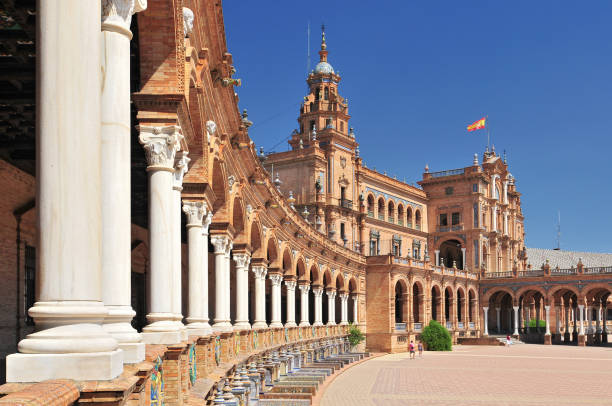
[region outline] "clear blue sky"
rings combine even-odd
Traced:
[[[300,102],[306,93],[307,22],[311,24],[312,67],[318,60],[321,22],[325,22],[330,64],[341,74],[340,93],[349,99],[351,119],[366,165],[412,183],[420,179],[426,163],[434,171],[469,166],[476,151],[481,156],[486,143],[485,131],[467,134],[465,126],[488,113],[493,143],[499,153],[506,149],[511,172],[516,177],[526,221],[527,247],[554,248],[557,211],[561,211],[561,249],[612,253],[612,156],[612,3],[608,1],[571,2],[567,1],[330,1],[291,1],[251,2],[226,0],[223,4],[228,46],[243,84],[238,90],[241,108],[247,108],[254,124],[249,133],[256,144],[269,150],[296,129]],[[274,150],[286,150],[285,141]]]

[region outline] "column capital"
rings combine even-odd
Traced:
[[[234,253],[233,258],[233,259],[236,263],[236,269],[244,269],[248,268],[251,258],[249,254],[245,253]]]
[[[315,296],[316,297],[322,297],[323,289],[321,286],[314,286],[312,289],[313,293]]]
[[[332,299],[335,299],[337,292],[335,289],[328,289],[326,293],[327,293],[328,297]]]
[[[211,243],[214,247],[214,253],[217,254],[225,254],[230,246],[232,245],[230,239],[227,235],[220,235],[216,234],[211,236]]]
[[[184,176],[188,171],[188,165],[191,160],[188,156],[188,151],[182,151],[177,153],[174,165],[174,179],[173,190],[182,191],[182,185]]]
[[[295,280],[285,280],[285,284],[288,290],[294,291],[296,287],[297,283]]]
[[[298,287],[303,294],[304,294],[308,293],[310,289],[310,285],[308,284],[300,284]]]
[[[277,287],[276,286],[280,287],[283,277],[281,274],[275,273],[273,274],[271,274],[267,277],[269,278],[271,282],[273,287]]]
[[[252,265],[251,269],[254,274],[256,279],[265,279],[267,272],[267,270],[265,266],[261,265]]]
[[[342,301],[346,301],[347,300],[349,296],[348,293],[344,292],[342,293],[340,293],[339,296]]]
[[[164,170],[173,172],[176,153],[180,148],[180,142],[183,138],[180,127],[178,126],[153,127],[145,126],[138,126],[139,133],[139,142],[144,148],[148,166],[146,170]]]
[[[484,311],[488,311],[489,307],[488,306],[484,306],[482,307]]]
[[[130,30],[132,15],[147,8],[147,0],[102,0],[101,17],[101,27],[102,31],[110,31],[119,33],[126,36],[131,40],[132,38],[132,34]]]
[[[200,201],[183,201],[183,212],[186,214],[187,220],[186,228],[194,227],[202,227],[203,223],[204,216],[207,210],[207,203]]]
[[[203,217],[202,222],[202,234],[207,236],[208,234],[209,227],[211,223],[213,215],[210,211]]]

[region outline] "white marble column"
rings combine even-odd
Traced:
[[[551,335],[550,326],[550,308],[549,304],[544,306],[545,310],[545,320],[546,324],[545,335]]]
[[[341,320],[340,325],[347,325],[348,323],[348,293],[342,293],[338,296],[340,297],[341,305]]]
[[[297,325],[295,319],[295,290],[297,282],[294,280],[285,280],[286,290],[286,303],[287,319],[285,325],[287,327],[296,327]]]
[[[586,332],[587,334],[591,334],[592,332],[592,307],[591,305],[587,305],[585,308],[586,317],[586,323],[587,327],[586,328]]]
[[[271,282],[271,306],[272,310],[270,327],[276,328],[279,327],[283,327],[281,320],[281,283],[283,278],[281,274],[270,274],[269,278]]]
[[[214,247],[215,261],[215,316],[212,328],[214,332],[232,332],[232,326],[229,319],[229,308],[226,309],[228,303],[227,299],[230,294],[230,288],[226,274],[229,273],[229,261],[228,252],[231,251],[232,243],[227,235],[211,235],[211,242]]]
[[[438,266],[440,265],[440,256],[439,258],[440,251],[438,250],[433,251],[435,252],[435,265]]]
[[[236,318],[234,326],[234,330],[249,330],[251,327],[248,321],[248,270],[251,257],[246,253],[234,253],[233,258],[235,262],[236,282],[236,290],[235,294],[236,300]]]
[[[555,311],[556,329],[556,333],[559,334],[561,333],[561,307],[560,305],[556,305],[555,307]]]
[[[584,306],[583,304],[579,304],[578,306],[580,319],[579,323],[580,323],[579,335],[583,335],[585,334],[584,323]]]
[[[174,179],[172,191],[171,225],[172,255],[172,279],[171,292],[173,312],[175,321],[181,330],[183,340],[187,340],[187,333],[183,324],[182,305],[182,247],[181,236],[182,204],[181,195],[183,179],[187,171],[190,160],[186,151],[181,151],[176,154],[174,169]]]
[[[188,251],[188,275],[189,287],[187,327],[187,334],[193,336],[210,334],[211,330],[208,324],[208,315],[204,313],[204,298],[207,297],[203,280],[208,278],[207,274],[203,273],[203,254],[208,250],[203,248],[203,244],[208,242],[203,239],[202,227],[205,221],[210,219],[210,214],[205,217],[207,206],[205,202],[199,201],[185,201],[183,204],[183,210],[187,217]]]
[[[513,335],[518,336],[519,334],[518,325],[519,327],[519,306],[513,306],[514,314],[514,330]]]
[[[596,328],[596,333],[601,333],[601,326],[602,312],[601,308],[598,303],[597,309]]]
[[[508,182],[507,180],[503,182],[503,203],[506,204],[508,203]]]
[[[312,288],[313,294],[314,294],[315,316],[313,326],[323,326],[322,319],[322,301],[323,287],[317,286]]]
[[[326,292],[328,300],[328,321],[327,325],[331,326],[336,325],[335,320],[335,301],[336,295],[337,293],[335,289],[327,289]]]
[[[461,248],[462,256],[462,269],[465,270],[466,262],[466,248]]]
[[[202,275],[200,296],[202,301],[202,307],[201,311],[202,319],[202,328],[205,334],[212,334],[212,328],[209,323],[209,243],[209,228],[213,215],[210,210],[203,220],[202,231]]]
[[[131,306],[131,188],[130,184],[131,158],[130,59],[130,41],[132,37],[130,26],[133,13],[146,9],[146,1],[122,0],[103,0],[101,33],[103,50],[101,61],[102,82],[101,95],[101,171],[102,217],[102,299],[109,313],[104,321],[103,328],[117,340],[124,355],[124,363],[136,363],[145,359],[145,345],[141,341],[141,335],[130,325],[135,313]]]
[[[101,207],[101,159],[100,106],[101,2],[96,0],[48,0],[38,2],[36,19],[37,27],[37,70],[43,74],[37,76],[37,157],[36,162],[39,283],[37,287],[36,302],[29,312],[39,330],[18,343],[19,353],[10,355],[6,359],[6,378],[8,382],[31,382],[61,378],[81,380],[105,380],[114,378],[122,372],[123,354],[116,341],[101,326],[108,312],[102,301],[101,282],[101,238],[102,234]]]
[[[565,317],[564,334],[565,334],[569,333],[570,319],[570,315],[571,309],[569,306],[565,306]]]
[[[301,313],[300,322],[299,326],[310,326],[309,319],[309,303],[308,296],[310,288],[310,284],[300,284],[299,287],[301,298],[300,296],[301,302]]]
[[[497,213],[498,209],[495,205],[492,209],[492,230],[493,232],[497,232]]]
[[[486,336],[488,336],[489,335],[488,330],[488,313],[489,307],[483,307],[484,325],[484,331],[483,335]]]
[[[358,316],[358,294],[353,294],[352,296],[351,294],[353,301],[353,318],[354,316],[353,324],[358,324],[359,319]]]
[[[169,288],[172,284],[172,233],[170,220],[172,212],[172,191],[175,154],[180,147],[180,141],[183,137],[180,131],[180,127],[175,126],[159,127],[151,127],[139,126],[140,132],[139,140],[145,149],[148,165],[147,169],[149,181],[149,235],[150,269],[149,285],[150,297],[150,309],[147,319],[149,323],[143,330],[143,342],[151,344],[175,344],[181,341],[180,327],[175,321]]]
[[[496,321],[497,333],[499,333],[501,329],[501,310],[498,306],[496,309]]]
[[[252,265],[251,269],[255,276],[255,319],[252,328],[255,329],[267,328],[265,309],[265,281],[267,270],[264,266],[260,265]]]
[[[508,214],[509,213],[505,212],[503,214],[504,223],[503,228],[503,233],[504,235],[508,235]]]

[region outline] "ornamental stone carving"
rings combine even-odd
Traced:
[[[315,297],[322,297],[323,289],[322,287],[314,287],[312,290],[313,293]]]
[[[102,30],[118,32],[127,35],[131,40],[132,34],[130,28],[132,15],[147,8],[147,0],[102,0],[101,16]]]
[[[182,151],[177,154],[174,169],[175,169],[174,176],[174,184],[173,186],[175,190],[182,190],[182,185],[184,176],[188,171],[188,165],[191,160],[188,156],[188,151]]]
[[[227,249],[230,245],[229,237],[224,235],[213,235],[211,238],[211,244],[213,245],[215,254],[225,254],[227,250]]]
[[[283,278],[281,274],[272,274],[268,276],[272,284],[272,286],[276,287],[280,287]]]
[[[343,302],[347,301],[349,295],[347,294],[349,293],[342,293],[338,295]]]
[[[201,227],[206,210],[207,206],[205,202],[197,201],[184,201],[183,206],[183,211],[186,215],[187,219],[187,227],[191,227],[196,226]]]
[[[215,134],[217,130],[217,126],[215,122],[211,120],[208,120],[206,123],[207,135],[207,140],[210,145],[211,139],[211,137]]]
[[[233,258],[236,264],[236,269],[245,269],[249,266],[250,262],[251,259],[249,255],[245,253],[237,253],[233,255]]]
[[[229,192],[231,193],[233,190],[233,186],[234,186],[236,182],[236,178],[234,175],[230,175],[229,177],[228,175],[228,184]]]
[[[304,284],[306,285],[299,285],[298,288],[303,292],[301,293],[306,294],[308,293],[310,289],[310,285]]]
[[[251,267],[256,279],[260,279],[265,280],[266,274],[267,274],[267,270],[264,266],[256,265],[258,266],[254,265]]]
[[[202,234],[204,235],[208,235],[208,230],[210,225],[212,221],[212,217],[213,217],[212,213],[209,211],[207,215],[203,218],[202,223],[203,231],[202,229]]]
[[[286,279],[285,284],[288,290],[293,291],[295,290],[297,283],[296,281],[292,280],[287,280]]]
[[[139,126],[140,133],[139,137],[139,141],[145,150],[145,153],[149,169],[159,169],[172,170],[174,166],[175,157],[180,148],[180,142],[183,137],[178,126],[154,127]]]
[[[192,10],[186,7],[183,7],[184,36],[187,37],[192,33],[194,24],[194,14]]]

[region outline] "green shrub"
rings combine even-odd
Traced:
[[[365,340],[365,336],[361,330],[356,326],[352,324],[349,327],[348,338],[351,346],[355,346]]]
[[[428,326],[425,327],[421,335],[421,338],[426,345],[428,350],[437,351],[451,351],[452,347],[452,339],[450,334],[448,330],[443,326],[435,320],[431,320]]]
[[[529,319],[529,325],[528,327],[533,328],[537,327],[536,326],[536,321],[535,319],[531,319],[530,321]],[[546,324],[545,320],[539,320],[539,327],[541,328],[545,328],[546,326]],[[527,321],[524,321],[524,326],[527,327],[527,326]]]

